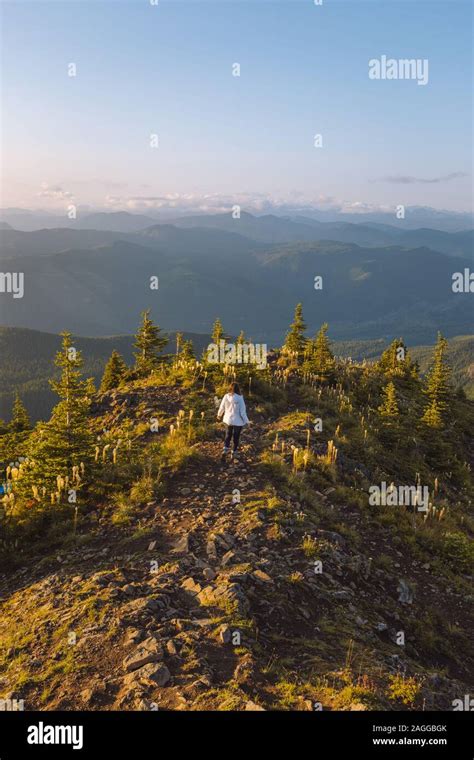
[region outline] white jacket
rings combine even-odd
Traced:
[[[242,395],[227,393],[222,400],[217,415],[219,418],[223,416],[223,422],[228,425],[242,426],[248,424],[249,422],[246,412],[245,402]]]

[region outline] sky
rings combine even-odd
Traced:
[[[225,209],[237,203],[249,210],[263,210],[285,204],[356,210],[387,208],[400,204],[463,211],[472,211],[472,2],[461,0],[321,0],[281,0],[221,1],[151,0],[52,0],[1,0],[2,75],[0,90],[2,125],[1,206],[63,210],[72,204],[85,208],[139,211],[173,208],[201,211]],[[414,79],[369,79],[369,60],[383,57],[427,60],[429,77],[425,86]],[[150,145],[151,135],[158,135],[158,148]],[[232,76],[235,63],[240,64],[240,76]],[[322,147],[315,147],[315,135],[321,135]],[[71,63],[76,66],[76,76],[69,76]]]

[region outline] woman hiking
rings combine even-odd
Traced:
[[[226,427],[226,431],[223,450],[221,460],[224,461],[230,449],[231,439],[233,442],[233,449],[231,453],[232,461],[236,461],[237,457],[236,453],[238,448],[240,436],[243,426],[249,424],[245,403],[238,384],[235,382],[230,385],[228,392],[224,396],[221,401],[217,415],[219,421],[222,417]]]

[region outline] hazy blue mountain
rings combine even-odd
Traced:
[[[61,213],[52,213],[44,211],[35,211],[24,209],[10,208],[0,209],[0,220],[9,224],[13,229],[24,231],[31,231],[46,228],[69,227],[72,223],[68,217],[66,209]]]
[[[66,207],[62,214],[18,209],[6,209],[0,210],[0,220],[4,223],[8,223],[12,228],[23,231],[31,231],[43,229],[66,228],[66,227],[78,230],[83,229],[92,229],[106,231],[125,232],[134,232],[140,230],[157,222],[156,217],[122,211],[112,212],[95,212],[85,211],[79,207],[77,211],[77,218],[73,220],[69,218]]]
[[[240,234],[263,243],[284,243],[321,240],[332,240],[340,242],[351,243],[366,247],[377,246],[397,245],[409,248],[425,246],[441,252],[457,256],[472,257],[474,242],[474,230],[468,230],[456,233],[451,233],[430,229],[420,229],[408,230],[401,226],[378,224],[368,224],[344,222],[323,222],[310,217],[298,216],[291,218],[272,215],[256,216],[243,212],[239,219],[234,219],[230,213],[205,216],[194,216],[175,219],[173,223],[180,228],[200,228],[207,227]]]
[[[257,241],[245,235],[237,229],[217,229],[204,227],[194,227],[190,229],[182,229],[176,226],[168,224],[153,225],[143,231],[133,240],[141,245],[151,245],[178,254],[193,256],[213,256],[216,266],[219,266],[219,258],[225,259],[234,255],[257,250],[262,247]]]
[[[192,216],[173,219],[173,224],[182,228],[202,228],[207,227],[240,234],[257,241],[267,243],[276,243],[303,240],[307,241],[316,239],[320,236],[315,234],[314,225],[310,224],[295,222],[287,218],[273,215],[255,216],[246,212],[241,212],[240,218],[234,219],[230,213],[201,216]]]
[[[295,203],[272,207],[271,213],[261,215],[298,221],[304,225],[310,222],[333,223],[345,223],[369,226],[387,226],[405,230],[421,228],[427,228],[449,232],[456,232],[471,229],[474,225],[473,214],[439,210],[428,207],[406,207],[404,220],[395,219],[395,212],[371,211],[352,213],[343,212],[339,209],[320,209],[310,206],[297,207]],[[73,224],[78,228],[90,227],[127,232],[142,229],[142,222],[146,220],[143,226],[158,223],[176,223],[181,219],[190,218],[196,220],[196,226],[202,226],[199,221],[208,215],[199,213],[192,217],[184,204],[173,211],[158,209],[150,209],[143,215],[123,211],[113,212],[98,209],[94,211],[78,207],[78,219],[73,222],[68,219],[66,209],[61,213],[13,208],[0,209],[0,220],[9,224],[15,229],[28,231],[46,228],[68,227]]]
[[[405,219],[395,220],[395,211],[368,210],[364,212],[359,210],[354,213],[343,212],[338,209],[323,210],[309,207],[302,208],[297,212],[289,212],[284,207],[280,208],[278,213],[282,214],[286,213],[292,215],[299,214],[323,222],[347,222],[361,224],[373,224],[392,225],[396,222],[397,226],[405,229],[428,228],[450,232],[462,231],[473,227],[474,223],[473,214],[468,212],[458,212],[435,209],[431,207],[411,206],[405,206]]]
[[[35,328],[52,332],[68,329],[78,334],[100,335],[132,332],[140,311],[150,306],[158,322],[167,330],[177,329],[206,333],[217,315],[223,319],[226,329],[236,335],[242,328],[255,339],[278,343],[287,328],[296,302],[303,301],[306,319],[312,331],[328,320],[335,338],[367,338],[403,335],[408,339],[429,343],[439,328],[449,335],[470,333],[472,322],[472,295],[452,293],[452,272],[463,270],[468,261],[421,247],[408,250],[399,246],[365,247],[332,241],[304,242],[275,245],[262,245],[236,234],[213,229],[181,229],[168,225],[158,225],[132,236],[119,233],[57,230],[18,234],[25,240],[2,254],[2,271],[22,271],[25,276],[25,298],[17,299],[6,293],[0,297],[0,324]],[[84,233],[91,248],[59,247],[69,239],[81,241]],[[323,291],[314,290],[314,276],[324,276]],[[159,291],[149,289],[151,277],[159,277]],[[48,236],[54,237],[55,252],[47,254]],[[101,236],[105,236],[105,244],[96,246]],[[11,236],[12,231],[2,231],[2,237]],[[119,237],[108,243],[110,233]]]
[[[81,229],[107,230],[119,232],[136,232],[157,223],[153,217],[121,211],[110,213],[104,212],[84,215],[80,215],[75,222],[76,226]]]
[[[132,239],[120,233],[108,231],[82,230],[67,228],[57,228],[29,231],[21,231],[14,229],[0,229],[0,258],[14,258],[18,256],[41,255],[49,255],[76,248],[95,248],[112,243],[119,239]]]
[[[245,238],[237,233],[204,228],[194,228],[190,230],[180,229],[171,225],[153,225],[134,233],[116,232],[107,230],[59,228],[24,231],[9,229],[0,230],[0,259],[21,256],[52,254],[79,249],[94,249],[120,241],[125,241],[143,246],[164,249],[175,254],[204,255],[208,253],[225,257],[227,253],[235,254],[245,250],[252,250],[258,248],[256,241]]]

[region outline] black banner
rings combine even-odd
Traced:
[[[149,712],[0,712],[0,760],[15,760],[21,757],[124,757],[142,757],[145,753],[194,752],[220,748],[219,753],[227,756],[249,751],[257,737],[264,741],[268,750],[290,743],[296,749],[306,743],[307,751],[317,755],[324,751],[361,753],[362,757],[451,758],[458,760],[471,760],[473,756],[473,714],[469,712],[426,712],[422,713],[350,712],[287,713],[277,712]]]

